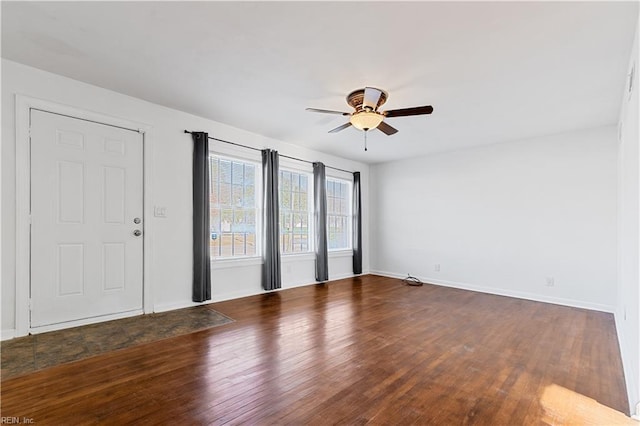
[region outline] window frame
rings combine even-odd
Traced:
[[[209,150],[209,158],[213,157],[232,162],[238,162],[253,165],[255,169],[254,178],[254,182],[255,190],[254,194],[255,210],[255,254],[237,256],[217,257],[212,253],[210,253],[210,258],[212,265],[217,265],[218,268],[223,267],[232,266],[231,264],[239,263],[246,264],[262,263],[262,232],[263,222],[262,213],[262,165],[259,159],[250,157],[236,153],[226,153]],[[210,184],[213,180],[210,175]]]
[[[280,234],[278,239],[281,255],[284,257],[303,256],[315,253],[314,222],[314,196],[313,173],[299,168],[289,166],[285,164],[279,168],[279,214],[282,215],[281,192],[280,187],[281,183],[280,178],[281,178],[280,173],[285,172],[293,173],[306,176],[307,180],[307,221],[308,225],[307,240],[307,251],[301,252],[291,252],[285,253],[280,241]],[[280,216],[279,223],[282,224]]]
[[[329,247],[329,218],[330,214],[329,209],[329,194],[326,186],[329,181],[338,182],[336,183],[346,184],[347,188],[347,212],[346,216],[347,220],[347,247],[333,248],[328,248],[329,254],[336,254],[342,252],[347,252],[351,253],[353,249],[353,237],[352,233],[353,227],[353,181],[342,177],[334,176],[326,176],[325,181],[325,185],[327,208],[327,214],[326,218],[327,228],[326,230],[327,234],[327,246]]]

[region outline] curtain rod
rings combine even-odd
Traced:
[[[217,141],[233,145],[238,146],[257,151],[262,151],[261,149],[237,143],[208,136],[208,139]],[[277,154],[281,157],[303,162],[313,164],[313,162],[295,157],[293,157],[281,154]],[[325,165],[326,169],[327,168],[353,174],[353,172],[339,168],[334,167]],[[184,133],[192,134],[193,132],[184,129]]]

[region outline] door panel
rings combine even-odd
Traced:
[[[142,136],[136,132],[46,112],[31,110],[31,328],[100,316],[142,310],[143,238],[132,233],[136,229],[142,229],[142,224],[134,224],[133,219],[142,217],[143,203]]]
[[[82,224],[84,220],[84,163],[65,161],[56,161],[58,174],[57,179],[58,184],[56,189],[57,193],[56,202],[58,206],[57,210],[58,214],[58,224]]]

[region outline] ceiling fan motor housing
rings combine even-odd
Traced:
[[[352,91],[346,98],[347,103],[352,107],[358,112],[363,111],[364,96],[365,88]],[[376,110],[387,101],[388,93],[380,89],[373,88],[381,93],[378,102],[374,110]]]

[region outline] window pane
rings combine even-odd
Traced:
[[[256,234],[254,230],[252,233],[247,233],[246,236],[247,251],[246,254],[248,256],[253,256],[257,254],[256,243]]]
[[[292,195],[292,209],[297,211],[301,209],[304,209],[304,207],[300,206],[300,194],[297,192],[293,192]]]
[[[290,191],[291,189],[291,173],[282,170],[281,175],[281,187],[283,191]]]
[[[246,241],[244,233],[234,233],[233,245],[233,249],[234,255],[245,255],[246,251],[246,247],[245,242]]]
[[[233,162],[232,165],[232,181],[234,184],[238,184],[242,185],[244,182],[244,165],[243,163]]]
[[[257,210],[255,193],[256,179],[256,165],[239,160],[228,160],[211,155],[211,194],[210,198],[211,212],[210,220],[211,230],[211,256],[217,258],[257,255],[256,242],[256,234]]]
[[[350,209],[351,198],[350,193],[350,185],[345,181],[338,181],[331,179],[327,179],[327,227],[328,245],[329,249],[346,249],[350,248],[350,226],[351,222]]]
[[[221,247],[220,256],[223,257],[231,257],[233,253],[232,252],[232,234],[230,233],[223,233],[221,237]]]
[[[226,206],[231,205],[231,186],[230,184],[220,183],[219,188],[220,186],[220,205],[224,205]]]
[[[292,227],[294,231],[294,233],[299,234],[299,231],[301,227],[301,218],[300,214],[294,214],[293,217],[293,222]]]
[[[306,174],[281,169],[280,174],[279,191],[280,201],[280,243],[281,249],[283,254],[305,252],[309,250],[308,242],[310,230],[308,224],[309,209],[308,202],[309,183],[310,179]]]
[[[233,212],[234,219],[233,217],[232,229],[231,229],[233,233],[243,232],[244,230],[242,224],[243,226],[244,218],[244,212],[242,211],[237,211],[237,210]]]
[[[231,232],[231,225],[233,222],[233,210],[227,209],[223,209],[221,213],[221,226],[220,228],[221,232]]]
[[[280,190],[280,198],[279,202],[281,211],[283,209],[288,210],[292,208],[291,193],[292,192]]]
[[[219,167],[219,160],[213,157],[210,157],[210,176],[213,181],[213,179],[217,180],[218,179]]]
[[[233,202],[232,203],[234,207],[242,207],[243,205],[244,198],[243,197],[244,190],[243,186],[234,184],[232,187],[232,198]]]
[[[212,231],[220,231],[221,213],[220,209],[218,208],[211,209],[210,223],[210,227]]]
[[[218,173],[219,173],[218,160],[210,157],[210,189],[211,193],[210,200],[210,204],[218,204],[219,202]]]
[[[219,203],[219,189],[217,183],[218,182],[212,182],[210,185],[210,192],[211,190],[210,199],[210,205],[218,205]]]
[[[247,228],[247,232],[251,233],[255,233],[256,231],[255,227],[256,221],[256,213],[255,209],[246,209],[245,212],[245,224]]]
[[[293,173],[291,177],[292,186],[292,190],[295,191],[300,191],[300,175],[296,173]]]
[[[220,160],[220,181],[224,183],[231,183],[231,162],[226,160]]]
[[[253,185],[255,182],[255,167],[252,165],[247,165],[244,170],[245,174],[245,183]]]
[[[256,202],[255,199],[255,186],[251,185],[247,185],[246,187],[245,185],[244,202],[244,206],[247,207],[255,207]]]

